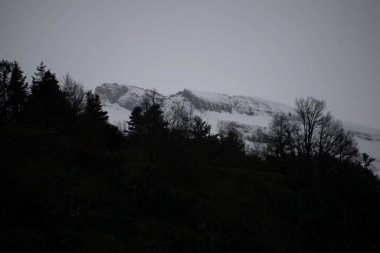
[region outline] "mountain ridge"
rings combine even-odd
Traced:
[[[234,95],[201,91],[189,89],[185,89],[174,94],[164,95],[155,91],[158,98],[162,100],[162,107],[165,115],[169,114],[175,104],[181,104],[194,110],[194,114],[199,116],[211,125],[211,131],[216,134],[222,126],[233,123],[242,136],[246,143],[249,143],[254,133],[259,129],[266,130],[274,114],[279,112],[290,113],[294,113],[294,108],[290,106],[277,102],[252,96]],[[103,103],[104,109],[108,112],[110,123],[117,125],[125,125],[129,118],[131,112],[135,106],[140,105],[146,95],[153,91],[133,85],[124,85],[116,83],[104,83],[95,89],[95,93],[98,94]],[[380,130],[370,127],[364,126],[360,124],[346,121],[342,121],[344,128],[352,132],[356,137],[359,147],[359,151],[367,153],[377,159],[374,163],[376,168],[380,168]],[[374,173],[380,176],[380,169],[376,169]]]

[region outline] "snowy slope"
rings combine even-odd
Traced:
[[[166,96],[158,94],[159,98],[163,100],[163,112],[168,115],[175,104],[182,104],[188,108],[193,108],[195,114],[200,116],[211,125],[213,133],[217,133],[221,127],[232,122],[247,141],[254,132],[258,129],[267,129],[274,113],[280,112],[293,113],[293,108],[283,104],[255,97],[243,96],[231,96],[223,94],[185,89],[175,94]],[[133,108],[141,103],[146,95],[151,91],[131,85],[124,85],[105,83],[95,89],[95,93],[99,95],[103,102],[104,108],[108,113],[110,123],[120,126],[125,125]],[[360,151],[367,153],[372,157],[376,158],[374,173],[380,176],[380,165],[380,130],[375,129],[349,122],[343,122],[344,127],[348,130],[354,133],[358,142]]]
[[[109,122],[114,125],[117,125],[121,123],[123,124],[127,119],[129,119],[131,112],[131,110],[125,108],[116,103],[111,103],[108,101],[103,101],[103,108],[107,111],[109,118]]]
[[[355,123],[343,121],[343,124],[346,129],[354,133],[358,142],[360,152],[365,153],[376,159],[373,164],[375,168],[373,168],[374,173],[380,177],[380,130],[368,127]]]

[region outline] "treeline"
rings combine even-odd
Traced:
[[[320,162],[335,161],[361,164],[367,169],[374,159],[359,153],[358,146],[353,133],[344,129],[341,122],[333,117],[330,112],[326,112],[326,102],[312,97],[296,99],[295,113],[275,113],[267,132],[259,131],[253,134],[249,141],[261,144],[258,149],[246,147],[243,137],[233,123],[222,126],[217,134],[210,134],[211,126],[194,113],[193,107],[187,107],[182,103],[178,102],[173,104],[166,116],[161,109],[162,101],[160,101],[155,91],[150,91],[140,106],[135,107],[127,124],[129,129],[125,131],[128,140],[135,145],[158,147],[174,141],[181,141],[181,143],[171,144],[176,149],[180,146],[187,145],[192,146],[187,152],[201,150],[208,157],[204,160],[216,165],[235,166],[240,165],[253,159],[265,160],[274,159],[280,160],[287,159],[297,159],[310,163],[311,161]],[[160,154],[155,157],[162,157],[166,154]],[[197,158],[202,157],[198,153]]]
[[[61,87],[54,73],[49,69],[47,70],[43,62],[37,67],[37,71],[32,78],[32,83],[29,85],[25,82],[26,78],[18,63],[2,60],[0,63],[0,77],[1,113],[1,124],[7,124],[25,122],[36,124],[61,124],[65,125],[74,123],[83,118],[89,117],[101,123],[106,124],[108,118],[102,110],[99,98],[90,91],[85,91],[82,85],[73,80],[67,73],[61,85]]]
[[[99,138],[101,140],[111,139],[114,141],[121,136],[116,127],[108,123],[108,117],[106,112],[102,110],[101,102],[98,95],[94,94],[89,90],[85,90],[81,84],[76,81],[67,73],[60,83],[54,74],[41,62],[32,78],[31,85],[28,84],[18,62],[10,62],[4,59],[0,63],[0,125],[24,124],[34,126],[40,125],[66,131],[76,132],[91,139]],[[108,136],[104,139],[103,134]]]
[[[174,104],[168,114],[163,113],[161,100],[155,91],[149,91],[141,104],[133,109],[126,129],[122,131],[111,125],[98,97],[67,74],[60,83],[54,74],[41,62],[29,85],[18,63],[2,60],[0,67],[0,152],[2,168],[0,191],[5,205],[0,211],[3,227],[1,238],[5,237],[11,252],[260,252],[379,252],[380,182],[368,169],[373,159],[360,154],[352,134],[344,130],[340,122],[327,112],[325,102],[313,98],[297,99],[295,114],[275,114],[267,132],[258,134],[251,139],[260,143],[260,149],[249,151],[242,137],[232,124],[224,127],[216,134],[211,133],[211,127],[194,113],[193,109],[180,103]]]
[[[242,165],[248,157],[245,151],[244,141],[235,129],[223,129],[217,134],[211,134],[211,126],[205,121],[195,114],[192,108],[187,108],[183,103],[174,103],[168,115],[164,115],[162,108],[162,102],[155,91],[149,91],[140,106],[135,107],[131,113],[130,119],[127,123],[126,140],[130,145],[143,147],[147,149],[149,154],[150,160],[165,164],[169,166],[190,168],[194,166],[216,165],[231,166]]]
[[[325,102],[311,97],[305,99],[301,98],[296,100],[296,106],[295,115],[282,113],[275,114],[269,128],[270,129],[268,141],[270,144],[270,150],[278,157],[282,157],[286,155],[302,156],[308,159],[318,158],[323,159],[335,158],[341,160],[348,160],[352,161],[358,153],[358,149],[357,144],[352,133],[345,130],[340,121],[334,119],[330,112],[325,112],[326,106]]]
[[[60,84],[55,75],[42,62],[37,68],[30,86],[25,81],[25,77],[18,63],[1,60],[0,65],[0,113],[1,124],[26,123],[75,128],[79,131],[85,128],[87,133],[94,129],[102,129],[107,132],[112,133],[121,140],[121,135],[116,128],[108,123],[107,113],[103,111],[99,97],[90,91],[85,91],[82,85],[67,74]],[[155,91],[151,91],[140,105],[133,109],[126,133],[129,144],[149,147],[150,159],[161,159],[165,154],[158,154],[159,146],[171,144],[174,153],[183,144],[200,146],[189,148],[195,150],[205,146],[206,160],[222,164],[236,165],[252,154],[247,154],[243,140],[238,131],[231,125],[224,127],[215,135],[210,134],[211,127],[199,117],[195,115],[192,108],[187,108],[182,104],[174,104],[169,114],[165,116],[161,109],[162,102]],[[330,159],[347,160],[352,162],[359,161],[357,144],[352,133],[345,131],[340,121],[334,119],[330,112],[325,113],[326,103],[312,97],[297,99],[295,115],[282,113],[275,114],[269,128],[269,132],[255,138],[267,144],[267,148],[261,154],[261,158],[270,156],[274,156],[280,159],[286,157],[298,157],[308,160],[326,160]],[[372,160],[364,155],[364,163],[367,168]]]

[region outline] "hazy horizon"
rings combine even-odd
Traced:
[[[293,106],[295,98],[310,96],[326,100],[328,108],[337,118],[380,129],[380,70],[380,1],[372,0],[357,1],[343,0],[301,1],[297,0],[273,1],[96,1],[0,0],[0,59],[18,60],[29,80],[36,67],[42,60],[60,79],[67,72],[87,88],[93,89],[104,82],[135,85],[144,88],[157,88],[161,93],[168,94],[177,92],[186,88],[235,95],[255,96]]]

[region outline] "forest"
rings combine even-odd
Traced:
[[[380,252],[380,180],[368,169],[373,159],[359,151],[353,134],[345,130],[339,120],[326,110],[325,101],[310,97],[296,99],[294,114],[275,114],[267,132],[258,134],[254,137],[267,145],[250,151],[232,124],[212,135],[208,123],[179,105],[168,118],[162,113],[161,102],[152,90],[141,104],[133,109],[126,129],[121,129],[111,124],[98,96],[67,74],[61,81],[41,61],[29,85],[18,61],[1,60],[0,65],[0,124],[1,192],[3,203],[1,208],[3,252],[321,252]]]

